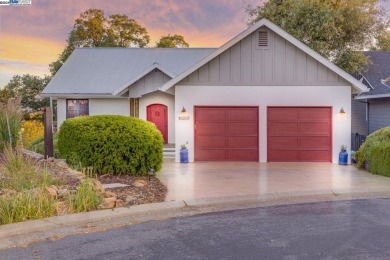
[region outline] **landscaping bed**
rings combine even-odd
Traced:
[[[129,185],[130,186],[114,188],[105,189],[116,194],[117,198],[124,202],[124,205],[136,205],[149,203],[164,202],[167,191],[167,187],[156,177],[151,177],[149,182],[148,177],[137,177],[130,175],[117,176],[110,174],[99,176],[96,178],[103,184],[110,184],[117,183]]]
[[[19,149],[14,151],[8,151],[7,155],[0,153],[0,225],[58,215],[62,215],[95,210],[157,202],[163,202],[168,189],[157,178],[151,177],[149,182],[148,177],[136,177],[132,175],[125,175],[119,176],[108,174],[97,176],[92,174],[88,169],[84,169],[80,172],[71,169],[61,160],[44,160],[42,155]],[[105,188],[103,184],[111,184],[118,183],[128,186],[117,188]]]

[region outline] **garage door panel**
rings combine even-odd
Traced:
[[[226,154],[225,149],[196,149],[195,152],[195,160],[198,161],[222,161],[226,160]]]
[[[227,148],[252,148],[257,149],[258,143],[258,138],[257,136],[251,137],[240,136],[236,137],[228,137],[227,140]]]
[[[272,148],[270,149],[283,150],[294,148],[295,150],[298,146],[298,137],[283,137],[277,136],[279,137],[270,137],[268,140],[268,145]]]
[[[332,117],[330,107],[289,107],[277,108],[269,107],[267,113],[268,117],[267,130],[267,141],[268,161],[287,161],[306,161],[311,162],[315,161],[322,162],[330,162],[332,153],[332,127],[331,123]],[[281,111],[290,116],[286,116],[280,115]],[[299,116],[293,117],[297,111]]]
[[[226,119],[226,111],[225,109],[217,108],[208,109],[202,108],[198,108],[196,112],[196,120],[199,122],[206,121],[210,122],[211,121],[225,121]]]
[[[311,135],[320,134],[330,134],[330,126],[329,122],[301,122],[299,125],[299,133],[302,134],[313,134]]]
[[[303,108],[299,109],[299,120],[304,121],[314,121],[328,119],[330,118],[330,112],[331,112],[329,108]]]
[[[226,141],[224,136],[217,136],[212,135],[208,136],[198,136],[196,142],[197,140],[197,147],[200,148],[206,148],[211,146],[215,148],[225,148],[226,144]]]
[[[245,122],[239,123],[236,122],[232,123],[227,123],[227,129],[228,135],[256,135],[257,137],[258,131],[258,124],[257,122],[253,122],[249,123],[250,122]]]
[[[294,150],[286,150],[284,151],[268,151],[268,155],[267,153],[269,163],[270,162],[287,162],[298,161],[298,151]]]
[[[195,161],[258,161],[258,107],[195,107],[194,113],[195,123]]]
[[[229,161],[257,161],[258,155],[258,150],[256,149],[235,149],[233,150],[227,150],[227,158],[225,158]]]
[[[231,109],[227,109],[227,120],[230,121],[257,121],[258,116],[258,112],[252,108],[229,108]]]
[[[201,123],[197,123],[196,126],[196,130],[198,134],[220,134],[221,132],[225,132],[226,126],[227,125],[223,122],[209,122],[207,123],[203,122]]]
[[[329,136],[306,136],[304,137],[300,137],[299,140],[299,146],[303,148],[325,148],[330,149],[331,141]]]
[[[269,122],[268,125],[268,132],[271,136],[280,135],[294,135],[298,133],[298,123],[296,122],[279,122],[281,123],[275,122]]]
[[[268,113],[268,117],[269,121],[276,121],[280,122],[285,121],[297,120],[298,118],[298,109],[293,110],[295,109],[278,108],[274,108],[270,111],[269,109]]]
[[[315,151],[311,150],[307,151],[299,151],[299,161],[308,162],[316,161],[319,162],[329,162],[331,159],[329,155],[329,151],[327,150],[322,150],[324,151],[319,150]]]

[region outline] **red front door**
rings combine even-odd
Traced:
[[[160,104],[152,104],[147,107],[147,120],[155,124],[157,128],[161,133],[163,137],[165,143],[169,142],[168,141],[168,129],[167,106]]]

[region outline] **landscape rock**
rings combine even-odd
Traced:
[[[60,188],[57,192],[58,196],[60,197],[64,197],[68,195],[69,195],[69,190],[65,188],[61,189]]]
[[[138,188],[143,187],[148,183],[144,180],[136,180],[133,184],[134,186]]]
[[[116,207],[122,207],[126,204],[125,203],[123,200],[119,199],[117,199],[116,202]]]
[[[105,193],[105,189],[100,181],[96,180],[95,181],[95,186],[97,191],[103,193]]]
[[[109,198],[112,197],[117,198],[117,195],[113,192],[109,191],[105,191],[104,196],[105,198]]]
[[[102,202],[98,207],[100,209],[107,209],[114,208],[116,204],[116,200],[118,200],[114,197],[109,197],[111,198],[104,198]]]
[[[57,190],[56,186],[55,188],[51,186],[50,187],[46,187],[46,189],[52,197],[57,197]]]

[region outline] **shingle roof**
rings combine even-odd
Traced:
[[[371,58],[372,63],[369,67],[367,72],[362,73],[364,77],[372,87],[369,92],[363,93],[359,97],[368,97],[373,96],[390,94],[390,88],[385,86],[381,81],[387,79],[390,75],[390,51],[367,51],[362,53]],[[390,81],[384,84],[390,85]]]
[[[173,49],[155,48],[77,48],[71,55],[66,62],[52,79],[41,94],[48,96],[55,94],[83,94],[106,95],[111,95],[125,84],[136,79],[149,68],[157,65],[166,73],[171,76],[177,76],[215,50],[212,48],[177,48]]]

